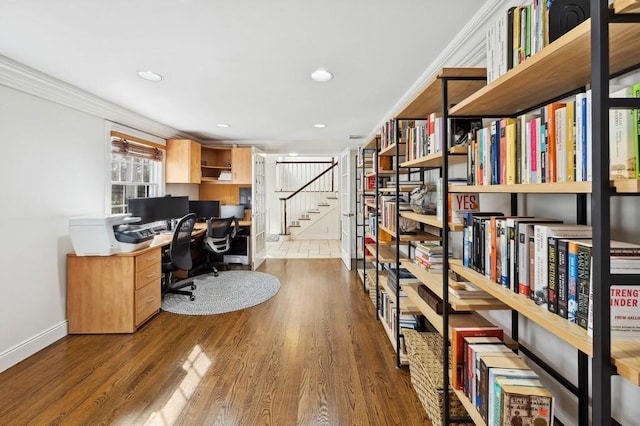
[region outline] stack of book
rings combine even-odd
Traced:
[[[432,272],[442,272],[443,268],[443,247],[435,243],[418,243],[415,248],[414,263],[426,270]]]
[[[493,297],[488,293],[480,289],[473,284],[469,282],[463,281],[456,281],[450,280],[449,285],[449,293],[454,296],[461,299],[489,299]]]
[[[503,344],[503,330],[497,327],[453,327],[452,332],[452,373],[452,386],[463,391],[475,407],[487,425],[532,424],[553,424],[554,397],[540,381],[539,376],[516,354]],[[543,419],[547,422],[542,422],[535,419]]]
[[[387,276],[387,285],[392,292],[394,296],[398,290],[398,280],[396,276],[396,272],[395,268],[390,268],[389,272]],[[418,283],[419,281],[413,274],[404,268],[400,268],[399,271],[400,280],[400,285],[405,284],[414,283]],[[405,297],[406,295],[400,286],[400,296]]]

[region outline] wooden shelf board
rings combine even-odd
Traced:
[[[640,13],[640,0],[618,0],[613,3],[612,7],[615,13]]]
[[[540,307],[530,300],[503,287],[493,283],[482,275],[470,269],[463,266],[461,260],[450,260],[451,269],[502,301],[512,309],[517,311],[548,331],[589,356],[593,357],[592,339],[587,335],[587,331],[575,324],[569,322],[565,319]],[[611,347],[612,364],[617,368],[619,374],[636,385],[640,386],[640,341],[631,341],[613,340]]]
[[[423,157],[418,158],[400,163],[400,166],[407,168],[411,167],[438,168],[443,166],[443,152],[437,152]],[[449,150],[448,164],[455,164],[466,163],[467,159],[467,147],[455,147]]]
[[[366,144],[363,145],[363,149],[376,149],[377,147],[377,140],[380,139],[380,134],[377,134],[372,137],[372,138],[368,140]]]
[[[465,408],[467,412],[476,426],[486,426],[486,422],[482,418],[480,414],[473,403],[469,400],[462,390],[457,389],[453,389],[453,390],[460,401]]]
[[[537,305],[531,300],[521,295],[492,282],[481,274],[468,268],[464,267],[459,259],[452,259],[449,263],[451,270],[457,273],[492,295],[502,301],[511,308],[519,312],[553,334],[564,340],[569,344],[587,354],[592,355],[592,349],[591,340],[587,335],[587,331],[583,329],[576,324],[570,323],[565,319]]]
[[[418,294],[414,288],[408,286],[404,290],[411,301],[421,312],[425,317],[436,329],[441,335],[443,331],[443,322],[442,315],[437,314]],[[451,337],[451,328],[456,327],[485,326],[494,326],[488,320],[475,312],[465,314],[454,314],[449,316],[449,340]],[[504,342],[509,348],[514,349],[518,347],[517,343],[507,336],[504,336]]]
[[[561,95],[589,84],[591,76],[591,46],[590,33],[591,19],[588,19],[525,61],[451,108],[450,115],[493,116],[512,116]],[[610,70],[612,74],[629,68],[637,64],[637,53],[640,49],[640,25],[632,25],[621,23],[609,24],[610,34],[609,41],[611,46],[615,46],[610,55]]]
[[[420,185],[402,185],[402,183],[399,187],[399,191],[402,192],[409,192],[416,188],[416,187]],[[378,191],[381,192],[391,192],[395,193],[396,189],[395,186],[393,187],[384,187],[379,189]]]
[[[591,182],[570,182],[566,183],[554,183],[532,184],[498,185],[475,185],[471,186],[449,185],[449,192],[454,193],[467,193],[471,192],[488,193],[591,193]]]
[[[618,193],[640,193],[640,179],[616,179],[611,182],[613,187],[615,188]]]
[[[378,154],[380,156],[395,156],[396,154],[396,143],[392,143],[394,144],[391,144],[385,148],[380,150]],[[402,143],[398,145],[400,155],[404,155],[405,153],[406,144]]]
[[[233,184],[233,182],[229,180],[230,181],[219,180],[218,178],[210,177],[201,177],[201,181],[202,183],[211,184]]]
[[[229,166],[224,166],[206,165],[201,165],[201,168],[206,169],[216,169],[231,170],[231,167]]]
[[[425,215],[407,211],[401,211],[400,214],[403,217],[414,220],[421,223],[441,229],[443,228],[443,222],[437,219],[436,215]],[[463,224],[449,224],[449,231],[462,231],[464,227]]]
[[[423,87],[419,92],[395,117],[402,118],[415,119],[426,118],[428,114],[435,112],[442,112],[442,79],[446,77],[461,77],[484,78],[481,80],[463,80],[449,81],[448,86],[448,101],[451,103],[457,103],[482,87],[486,84],[486,68],[444,68]]]
[[[456,193],[478,192],[487,193],[588,193],[592,192],[592,182],[565,182],[563,183],[520,184],[508,185],[477,185],[469,186],[449,185],[449,192]],[[610,181],[611,187],[615,189],[618,193],[640,193],[640,179],[617,179]]]
[[[495,298],[487,299],[461,299],[449,293],[449,303],[454,310],[459,312],[466,311],[493,310],[501,310],[510,309],[507,305]],[[400,263],[441,299],[443,299],[442,277],[442,273],[433,273],[423,269],[409,260],[405,260]],[[410,285],[417,294],[417,290],[418,284]]]
[[[433,234],[418,231],[418,233],[414,234],[400,234],[400,242],[417,241],[440,241],[441,239],[440,237]],[[397,238],[396,232],[393,231],[385,227],[381,224],[378,225],[379,229],[387,234],[393,238]]]
[[[371,252],[373,259],[377,258],[378,263],[396,263],[396,256],[395,247],[387,244],[379,244],[378,251],[376,251],[376,244],[365,244],[366,248]],[[400,259],[405,258],[401,252]]]

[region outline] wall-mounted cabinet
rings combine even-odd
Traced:
[[[203,145],[201,159],[201,183],[229,184],[248,185],[252,185],[252,151],[251,147],[235,147],[213,146]]]
[[[231,153],[232,177],[233,184],[243,184],[252,185],[252,147],[237,147],[232,149]]]
[[[201,146],[198,142],[187,139],[169,139],[167,142],[165,174],[167,183],[195,183],[199,184],[201,181],[201,172],[200,168],[201,160]]]
[[[231,183],[232,175],[231,176],[232,156],[232,148],[230,147],[211,146],[203,145],[202,147],[201,166],[201,179],[202,183]]]

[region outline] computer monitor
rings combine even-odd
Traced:
[[[163,197],[137,198],[128,200],[128,212],[134,216],[141,217],[141,223],[150,223],[160,221],[169,221],[174,219],[178,219],[189,213],[189,202],[187,196],[167,196]]]
[[[234,217],[240,219],[244,218],[244,205],[221,205],[220,208],[220,217],[225,218]]]
[[[216,200],[189,200],[189,212],[196,214],[199,220],[207,219],[211,217],[220,217],[220,202]]]

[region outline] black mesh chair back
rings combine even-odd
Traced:
[[[212,217],[207,220],[207,232],[205,238],[205,247],[214,253],[220,254],[227,252],[230,248],[231,242],[235,236],[238,228],[237,219],[233,217],[229,218],[220,218]]]
[[[192,270],[192,261],[190,245],[193,231],[197,217],[194,213],[189,213],[179,220],[179,221],[174,232],[169,251],[170,261],[178,268],[184,270]]]

